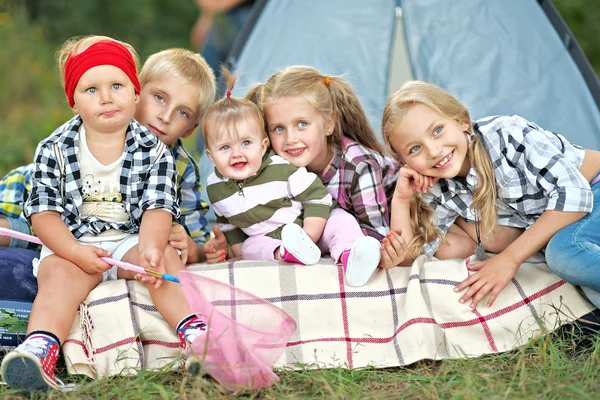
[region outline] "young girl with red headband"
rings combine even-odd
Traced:
[[[24,207],[24,213],[44,245],[39,260],[34,262],[39,288],[31,312],[25,342],[4,357],[1,368],[3,378],[11,387],[29,390],[42,390],[58,387],[54,374],[61,343],[66,338],[73,323],[79,305],[94,287],[104,280],[123,278],[134,278],[148,286],[155,305],[162,316],[177,331],[184,346],[207,329],[204,319],[190,312],[180,284],[162,284],[161,280],[116,269],[100,258],[109,257],[174,275],[185,268],[177,252],[167,244],[173,218],[179,215],[176,184],[176,167],[170,151],[158,142],[157,137],[133,119],[140,92],[140,86],[137,75],[138,59],[136,52],[130,45],[101,35],[67,40],[58,54],[61,77],[69,104],[76,115],[41,142],[36,152],[31,191]]]

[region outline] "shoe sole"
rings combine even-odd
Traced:
[[[1,368],[2,372],[2,376],[7,385],[14,389],[19,389],[31,391],[48,390],[58,387],[48,382],[44,375],[39,359],[32,353],[13,351],[5,355]]]
[[[284,248],[297,259],[306,265],[313,265],[318,263],[321,258],[321,252],[319,248],[310,238],[300,226],[292,223],[283,227],[281,235]]]
[[[346,280],[349,286],[356,287],[365,285],[371,277],[377,268],[381,258],[380,243],[374,238],[366,236],[359,238],[353,245],[348,260],[346,268]]]

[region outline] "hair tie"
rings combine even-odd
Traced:
[[[64,87],[69,103],[70,107],[74,107],[74,92],[78,82],[82,75],[88,70],[96,66],[103,65],[111,65],[121,69],[133,83],[136,95],[140,93],[140,84],[137,75],[136,65],[132,55],[126,47],[117,42],[109,40],[102,40],[92,45],[81,53],[77,55],[70,54],[67,59],[65,64],[64,81]]]
[[[230,99],[231,95],[231,91],[227,91],[226,94],[226,98],[229,99]]]
[[[324,80],[325,85],[329,86],[330,81],[330,77],[329,75],[325,77]]]

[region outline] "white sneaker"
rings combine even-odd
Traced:
[[[305,231],[298,224],[290,223],[292,224],[285,225],[281,232],[282,242],[280,249],[280,255],[283,261],[308,265],[312,265],[318,263],[321,257],[321,252],[319,248],[311,239]]]
[[[355,241],[351,249],[346,250],[342,253],[341,262],[344,267],[346,280],[349,286],[356,287],[365,285],[376,270],[380,261],[381,253],[379,241],[374,238],[368,236],[364,236]]]

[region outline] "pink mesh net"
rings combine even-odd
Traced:
[[[296,328],[296,323],[288,314],[270,302],[230,285],[187,271],[182,271],[178,274],[192,312],[204,314],[207,318],[208,328],[207,334],[199,337],[193,341],[190,350],[199,358],[204,369],[216,380],[230,391],[250,390],[267,387],[280,380],[272,370],[273,364],[280,358],[290,337]]]

